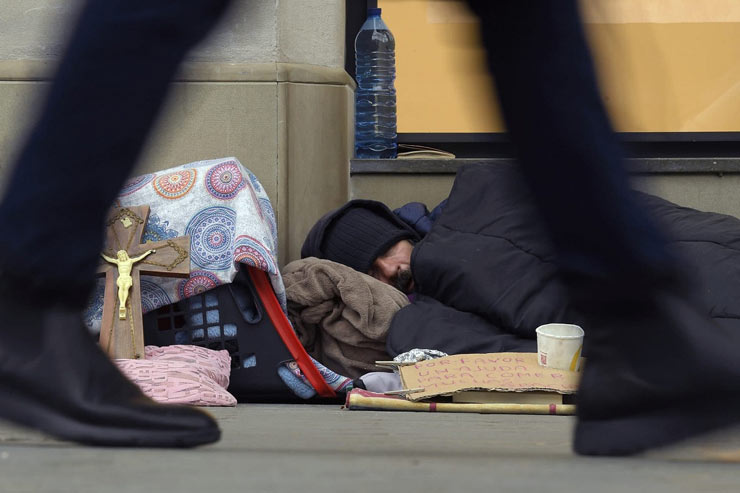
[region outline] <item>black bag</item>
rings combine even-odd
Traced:
[[[326,383],[306,353],[281,309],[265,272],[242,264],[232,283],[223,285],[145,314],[143,318],[145,344],[163,346],[178,344],[190,344],[216,350],[226,349],[231,357],[231,376],[228,390],[241,402],[288,402],[300,400],[278,375],[278,368],[287,360],[295,360],[310,383],[321,397],[334,397],[335,393]]]

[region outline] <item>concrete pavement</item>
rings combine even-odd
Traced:
[[[401,413],[342,410],[339,405],[269,405],[245,404],[235,408],[211,409],[223,428],[223,439],[218,444],[191,450],[119,449],[81,447],[0,423],[0,492],[124,492],[157,491],[222,493],[231,492],[269,492],[392,491],[401,493],[465,491],[508,492],[680,492],[740,492],[740,464],[712,463],[695,459],[707,444],[694,445],[694,451],[666,458],[586,458],[573,455],[569,444],[574,418],[555,416],[537,416]],[[740,445],[740,434],[724,440]]]

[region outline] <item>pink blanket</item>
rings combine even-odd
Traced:
[[[139,386],[145,395],[158,402],[164,403],[203,406],[236,406],[237,400],[226,390],[229,382],[231,360],[227,350],[217,351],[196,346],[184,345],[175,345],[165,347],[145,346],[145,360],[120,359],[115,361],[122,373]]]

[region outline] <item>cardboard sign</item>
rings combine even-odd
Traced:
[[[491,353],[489,354],[463,354],[419,362],[415,364],[400,367],[401,380],[405,389],[423,389],[425,390],[407,394],[408,399],[415,401],[441,395],[448,395],[465,390],[479,390],[513,392],[536,391],[547,391],[565,394],[576,393],[581,373],[571,371],[546,368],[538,365],[536,353]]]

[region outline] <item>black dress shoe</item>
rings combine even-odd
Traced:
[[[630,297],[623,294],[592,300],[587,330],[588,352],[577,401],[578,420],[575,431],[574,448],[577,453],[588,455],[629,455],[675,443],[708,432],[740,423],[740,359],[736,356],[740,350],[740,320],[712,320],[703,302],[684,285],[680,286],[654,286],[650,289],[635,288]]]
[[[78,311],[62,307],[38,309],[27,304],[13,302],[6,299],[0,300],[0,418],[48,433],[56,437],[89,445],[159,447],[190,447],[217,441],[220,437],[220,430],[211,416],[195,408],[158,404],[142,394],[139,389],[122,375],[106,355],[101,351],[84,326]]]

